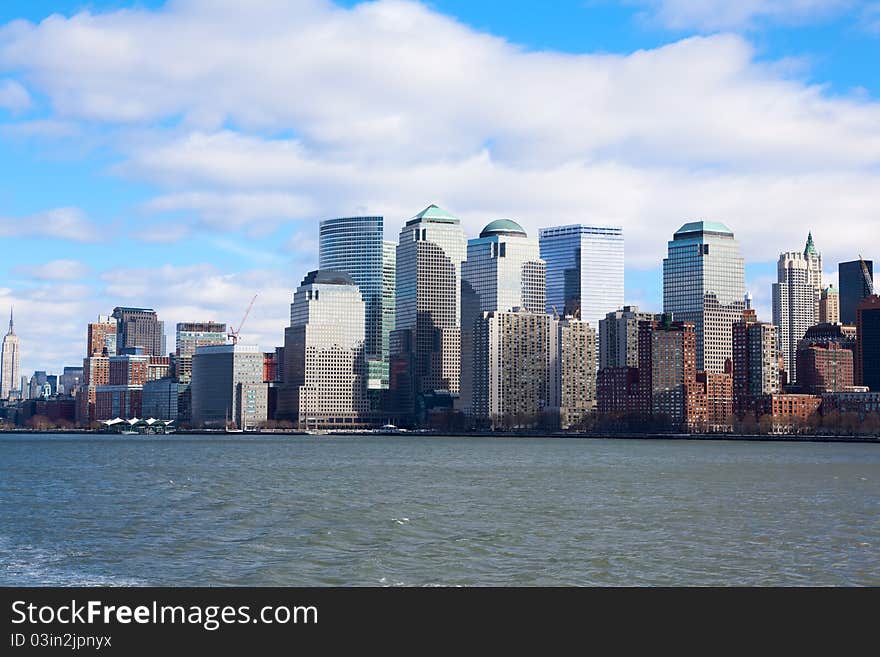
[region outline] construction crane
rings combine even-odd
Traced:
[[[229,328],[228,331],[228,338],[231,339],[233,345],[238,344],[240,333],[251,311],[258,296],[256,293],[251,300],[237,329]]]
[[[872,296],[874,293],[873,282],[871,274],[863,257],[859,253],[859,259],[862,272],[863,275],[867,293],[867,296]]]

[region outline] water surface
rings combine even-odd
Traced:
[[[9,435],[0,436],[0,585],[880,585],[880,449],[877,445],[714,441],[610,440],[555,438],[330,437]]]

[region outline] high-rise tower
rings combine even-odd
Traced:
[[[125,349],[137,347],[143,348],[145,354],[152,356],[167,356],[165,346],[164,322],[159,321],[155,310],[146,308],[116,307],[113,312],[112,317],[117,321],[117,354],[123,354]]]
[[[816,250],[810,233],[804,252],[791,252],[780,254],[778,265],[778,279],[772,288],[773,300],[773,323],[779,328],[779,351],[784,359],[789,383],[796,382],[797,344],[804,336],[808,328],[819,322],[822,288],[822,257]]]
[[[389,384],[389,336],[394,327],[394,244],[383,241],[384,221],[383,216],[360,216],[327,219],[320,222],[319,269],[345,272],[355,281],[365,304],[365,340],[364,347],[368,371],[368,388],[373,389],[387,389]]]
[[[745,305],[745,285],[744,262],[733,232],[721,222],[696,221],[684,224],[668,243],[668,256],[663,263],[664,313],[672,313],[676,322],[692,322],[695,328],[696,340],[696,369],[724,374],[726,361],[732,357],[732,325],[741,319]]]
[[[291,309],[290,325],[285,331],[283,383],[279,394],[277,419],[294,422],[298,428],[329,428],[352,427],[366,421],[367,407],[365,393],[364,326],[365,304],[354,278],[343,271],[317,270],[309,273],[295,292]]]
[[[460,406],[464,412],[471,413],[474,377],[475,325],[485,312],[505,312],[520,310],[530,313],[545,314],[545,262],[540,259],[537,239],[529,238],[525,230],[513,220],[503,219],[490,222],[477,237],[467,242],[467,259],[462,265],[461,378]]]
[[[13,312],[11,308],[10,313],[8,332],[3,339],[0,355],[0,400],[6,400],[15,391],[20,379],[20,341],[14,330]]]
[[[539,231],[540,257],[546,261],[546,311],[552,314],[554,307],[559,315],[577,315],[596,329],[600,320],[608,313],[621,307],[624,302],[624,237],[622,227],[577,224],[544,228]]]
[[[396,265],[396,327],[391,337],[391,383],[393,402],[403,416],[421,415],[440,398],[455,397],[460,391],[461,327],[460,289],[462,264],[466,256],[466,237],[458,218],[435,205],[430,205],[406,223],[399,235]]]

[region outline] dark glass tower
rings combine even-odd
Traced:
[[[856,325],[856,309],[861,300],[869,296],[870,292],[862,270],[860,261],[856,260],[848,262],[839,263],[838,269],[839,273],[840,313],[840,320],[843,325]],[[873,276],[873,261],[865,260],[870,276]]]

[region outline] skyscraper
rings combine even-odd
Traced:
[[[399,235],[396,266],[396,308],[395,329],[391,337],[391,384],[395,406],[404,416],[423,415],[431,401],[441,396],[457,396],[460,390],[461,326],[460,286],[461,282],[461,266],[466,257],[466,238],[458,218],[435,205],[430,205],[406,223]]]
[[[880,391],[880,296],[872,295],[862,300],[859,304],[856,311],[857,341],[855,369],[855,385],[867,386],[874,392]]]
[[[780,254],[778,265],[778,279],[772,288],[773,302],[773,323],[779,328],[779,350],[785,361],[789,383],[796,383],[797,344],[804,336],[808,328],[819,322],[822,280],[821,255],[817,253],[810,233],[804,252],[791,252]]]
[[[481,232],[479,238],[472,239],[467,242],[467,259],[462,265],[462,290],[474,295],[480,311],[509,311],[516,307],[534,313],[544,313],[546,288],[545,263],[541,260],[538,240],[529,237],[524,229],[512,220],[504,219],[490,222]]]
[[[10,313],[8,332],[3,339],[0,351],[0,401],[7,400],[16,389],[20,379],[20,341],[14,330],[13,312],[11,308]]]
[[[804,251],[804,257],[807,262],[808,283],[813,287],[814,311],[815,322],[819,322],[820,304],[823,288],[822,255],[816,248],[810,231],[808,236]]]
[[[395,259],[394,242],[384,242],[384,219],[380,216],[361,216],[328,219],[320,222],[319,265],[321,270],[341,271],[349,275],[357,284],[365,305],[365,356],[368,363],[368,387],[372,389],[388,389],[389,336],[394,327],[394,271]]]
[[[545,228],[539,230],[540,256],[546,263],[546,312],[552,313],[554,307],[559,315],[570,315],[579,317],[595,328],[606,314],[622,306],[624,302],[624,242],[623,229],[619,227],[578,224]]]
[[[365,423],[367,410],[365,378],[364,329],[365,304],[355,280],[344,271],[318,270],[309,273],[295,292],[291,309],[290,325],[285,332],[283,384],[279,388],[277,419],[291,421],[301,428],[351,428]]]
[[[462,263],[461,300],[461,374],[460,407],[467,413],[471,412],[473,378],[474,326],[484,312],[523,310],[527,312],[545,314],[545,263],[540,259],[537,239],[529,238],[525,230],[516,222],[504,219],[491,222],[483,230],[478,238],[469,240],[467,244],[467,260]]]
[[[668,243],[668,256],[663,263],[664,313],[672,313],[676,321],[693,323],[695,328],[697,369],[724,374],[726,361],[732,356],[732,325],[741,319],[745,304],[744,262],[732,231],[721,222],[696,221],[684,224]]]
[[[839,263],[838,267],[839,277],[838,285],[840,292],[840,321],[846,325],[856,325],[856,311],[860,301],[871,294],[870,288],[865,278],[860,260],[846,262]],[[872,260],[865,260],[865,265],[869,274],[869,278],[873,279],[873,264]]]
[[[146,308],[116,307],[112,316],[117,321],[117,353],[122,354],[126,348],[143,347],[145,355],[156,356],[166,355],[165,346],[164,322],[159,321],[155,310]]]

